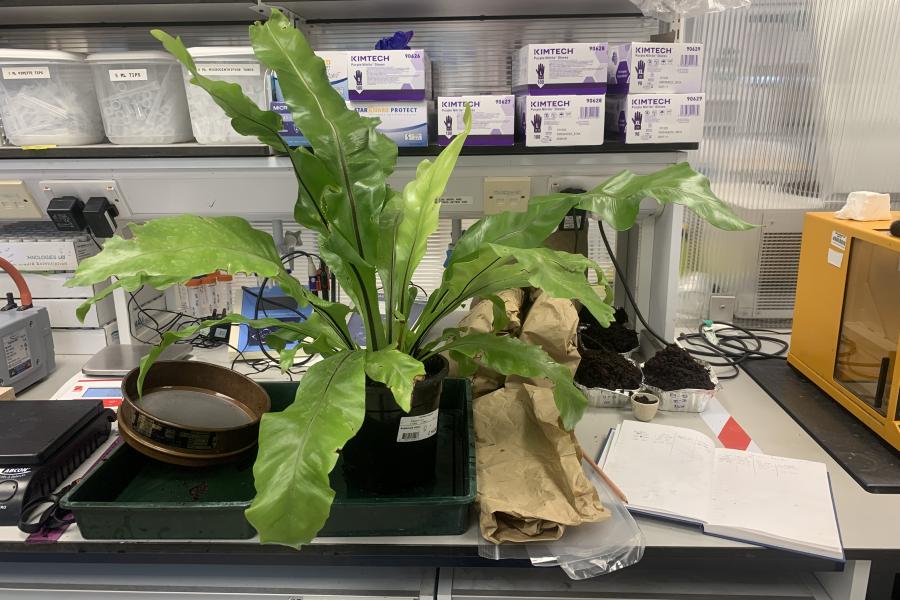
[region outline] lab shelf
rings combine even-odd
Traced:
[[[124,158],[168,158],[245,157],[270,156],[268,147],[261,145],[229,145],[215,146],[192,143],[153,146],[145,145],[130,146],[109,144],[47,148],[43,149],[24,149],[12,146],[0,146],[0,159],[40,159],[44,158],[61,159]]]
[[[0,147],[0,159],[39,159],[44,158],[61,159],[166,158],[188,158],[253,157],[273,155],[264,145],[233,145],[213,146],[189,143],[155,146],[130,146],[106,144],[38,149],[33,150],[9,146]],[[526,147],[520,144],[512,146],[472,146],[463,148],[462,156],[521,156],[532,155],[646,153],[672,152],[699,149],[698,143],[669,144],[627,144],[617,141],[606,141],[603,145],[562,147]],[[399,156],[437,156],[443,148],[438,146],[399,148]]]
[[[368,0],[364,2],[349,0],[334,0],[327,2],[316,0],[283,0],[274,4],[307,20],[332,22],[365,19],[369,21],[480,19],[503,18],[551,18],[589,16],[642,16],[630,0],[557,0],[551,3],[540,0],[456,0],[452,2],[423,2],[416,0]],[[0,22],[12,25],[26,25],[110,23],[140,23],[189,21],[206,22],[213,21],[252,22],[260,17],[254,2],[247,0],[184,0],[180,3],[169,0],[8,0],[0,5]]]

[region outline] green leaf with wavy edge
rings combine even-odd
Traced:
[[[373,129],[379,120],[360,116],[356,111],[347,108],[345,100],[332,87],[327,77],[324,61],[316,55],[303,35],[277,8],[264,23],[256,22],[250,29],[250,40],[257,58],[277,75],[279,84],[296,126],[300,129],[314,150],[345,188],[354,174],[345,172],[363,165],[380,169],[385,177],[393,172],[398,148],[388,137]]]
[[[479,333],[466,335],[439,348],[434,352],[452,351],[470,358],[490,369],[506,375],[518,375],[524,377],[539,377],[549,379],[553,384],[554,399],[561,416],[564,427],[568,430],[573,429],[582,416],[587,405],[586,397],[575,387],[569,369],[555,362],[539,347],[524,342],[516,338],[496,335],[492,333]]]
[[[492,329],[495,333],[500,332],[505,330],[509,323],[509,317],[507,313],[505,302],[498,296],[494,294],[490,294],[484,298],[492,303]]]
[[[491,250],[501,257],[513,259],[528,272],[527,279],[532,286],[539,288],[552,297],[576,300],[586,307],[602,326],[608,326],[613,317],[613,308],[599,296],[586,278],[586,271],[593,270],[601,283],[605,281],[605,277],[599,266],[593,261],[582,255],[552,250],[548,248],[535,248],[531,249],[513,248],[489,243]]]
[[[377,218],[388,195],[386,178],[393,172],[398,147],[388,138],[375,130],[378,120],[363,117],[348,107],[339,94],[332,89],[325,74],[324,62],[316,56],[304,37],[283,14],[274,9],[267,23],[255,23],[250,29],[250,39],[258,59],[277,74],[280,86],[297,126],[309,141],[321,163],[332,175],[332,184],[324,188],[320,203],[331,227],[330,237],[324,241],[333,258],[352,264],[335,266],[335,271],[359,308],[365,324],[369,347],[378,348],[384,344],[384,329],[380,318],[376,292],[374,264],[378,238]]]
[[[306,326],[321,330],[322,334],[309,342],[309,336],[298,331],[285,328],[278,328],[270,331],[266,337],[266,344],[279,352],[285,350],[287,345],[294,342],[299,342],[299,346],[306,354],[319,354],[327,356],[336,352],[349,349],[346,343],[329,325],[321,313],[314,313],[302,323]]]
[[[231,314],[218,319],[211,319],[173,331],[168,331],[163,334],[161,341],[148,352],[140,361],[140,370],[137,383],[138,394],[142,395],[144,381],[150,368],[166,348],[179,341],[193,337],[203,330],[222,324],[245,324],[256,329],[275,327],[294,331],[306,337],[314,338],[333,335],[333,331],[309,321],[294,322],[282,321],[276,318],[250,319],[238,314]]]
[[[713,193],[708,178],[692,169],[686,161],[650,174],[636,175],[628,171],[623,171],[592,190],[578,195],[579,207],[593,212],[615,229],[620,230],[628,229],[635,223],[640,205],[644,198],[653,198],[661,204],[681,204],[715,227],[726,230],[746,230],[755,227],[738,217],[730,207]]]
[[[498,256],[488,245],[481,247],[476,254],[452,264],[445,269],[440,287],[431,294],[413,329],[412,334],[403,349],[417,355],[417,348],[421,341],[436,324],[470,298],[490,295],[511,288],[528,286],[528,273],[521,265],[511,264],[512,260]]]
[[[556,230],[567,213],[579,203],[579,197],[573,194],[554,194],[530,198],[527,212],[504,212],[484,217],[466,230],[454,247],[448,266],[460,261],[468,259],[475,254],[487,243],[496,243],[511,247],[531,248],[540,245]]]
[[[260,141],[289,156],[299,185],[295,216],[299,223],[318,232],[328,231],[319,202],[324,188],[333,181],[327,177],[323,180],[321,173],[328,173],[321,160],[303,148],[291,149],[278,133],[282,127],[282,117],[274,112],[260,109],[253,100],[246,96],[238,84],[210,79],[200,75],[192,58],[180,38],[175,38],[160,30],[152,30],[151,34],[161,42],[167,51],[175,57],[192,75],[190,82],[206,91],[231,120],[232,127],[240,134],[258,137]]]
[[[408,317],[412,307],[405,292],[409,287],[414,273],[426,252],[429,237],[437,230],[440,210],[439,198],[443,194],[466,138],[472,129],[471,109],[466,105],[464,116],[465,130],[454,138],[441,152],[433,163],[426,159],[419,163],[415,178],[406,185],[401,194],[393,194],[386,204],[379,219],[380,237],[376,262],[383,287],[388,315],[398,313]],[[397,342],[402,332],[394,330],[404,327],[402,323],[396,328],[392,327],[394,321],[388,320],[388,342]]]
[[[146,285],[161,291],[166,289],[174,285],[185,282],[182,278],[178,277],[152,276],[147,276],[143,274],[139,274],[134,276],[117,278],[95,295],[78,306],[76,310],[76,316],[79,321],[83,323],[86,316],[92,306],[113,293],[116,289],[121,288],[128,292],[134,292],[142,287]]]
[[[179,37],[173,37],[161,30],[155,29],[149,33],[163,44],[164,48],[184,65],[192,75],[190,82],[204,89],[231,119],[231,126],[240,134],[259,138],[261,142],[277,149],[287,149],[286,145],[277,132],[282,128],[282,117],[274,112],[260,109],[256,103],[244,94],[239,84],[218,80],[213,80],[200,75],[192,58]]]
[[[104,281],[114,276],[122,278],[139,276],[186,280],[199,274],[210,273],[220,269],[230,273],[256,273],[265,277],[273,278],[284,270],[271,236],[252,227],[246,220],[236,217],[200,217],[189,214],[152,220],[143,225],[129,224],[133,237],[127,240],[117,235],[107,240],[102,251],[80,263],[73,278],[65,284],[70,287],[90,285]]]
[[[451,348],[448,352],[449,357],[456,363],[456,368],[457,376],[464,378],[472,377],[478,371],[478,364],[473,359],[458,351]]]
[[[396,402],[405,412],[409,412],[411,404],[411,395],[416,378],[425,375],[425,367],[421,362],[394,348],[387,348],[376,351],[367,351],[366,356],[365,372],[372,380],[383,383],[390,389]]]
[[[337,452],[361,427],[365,409],[365,351],[353,351],[333,355],[310,367],[299,384],[294,402],[284,412],[264,414],[260,425],[259,448],[253,471],[257,494],[244,515],[257,531],[262,543],[278,543],[297,548],[313,539],[328,518],[334,495],[329,483],[329,475],[338,458]]]

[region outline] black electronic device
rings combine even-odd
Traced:
[[[889,230],[891,234],[895,237],[900,237],[900,220],[896,220],[891,223]]]
[[[84,214],[85,203],[74,196],[64,196],[51,199],[46,211],[56,227],[60,231],[83,231],[87,226]]]
[[[90,197],[84,207],[84,213],[87,224],[94,236],[101,238],[109,238],[114,235],[117,225],[115,219],[119,214],[118,209],[110,203],[108,199],[104,197]]]
[[[108,409],[104,409],[101,401],[87,400],[17,400],[0,403],[0,525],[17,525],[23,508],[35,499],[48,496],[104,442],[108,439],[115,413]]]

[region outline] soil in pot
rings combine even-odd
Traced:
[[[627,315],[621,307],[615,311],[615,320],[607,327],[601,326],[591,314],[583,308],[580,312],[579,319],[581,324],[586,326],[581,332],[580,336],[582,345],[585,349],[600,350],[605,350],[622,353],[630,351],[639,345],[638,335],[633,329],[629,328]]]
[[[714,389],[714,385],[710,378],[708,369],[703,365],[695,360],[687,351],[675,345],[670,345],[659,351],[643,364],[643,371],[646,384],[666,391],[685,389]]]
[[[425,362],[426,377],[414,386],[410,413],[405,413],[396,403],[390,390],[382,384],[367,380],[366,393],[366,415],[360,431],[344,446],[342,453],[344,474],[351,496],[372,494],[393,495],[432,484],[435,479],[438,415],[441,392],[449,368],[446,358],[435,356]]]
[[[583,386],[591,388],[603,388],[613,390],[632,390],[640,387],[642,380],[641,371],[635,364],[615,352],[600,350],[584,350],[575,376],[575,381]]]
[[[651,405],[659,402],[658,398],[642,393],[632,395],[632,399],[636,402],[643,404]]]

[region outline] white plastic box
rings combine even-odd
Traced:
[[[631,42],[609,47],[610,58],[607,76],[608,82],[607,92],[611,94],[697,93],[702,92],[703,44]]]
[[[5,133],[11,143],[20,146],[51,145],[69,146],[94,144],[104,141],[104,132],[90,69],[85,63],[82,55],[59,51],[41,50],[1,49],[0,54],[0,113]]]
[[[608,59],[607,44],[603,42],[586,43],[529,44],[521,48],[512,56],[512,87],[517,94],[542,95],[569,94],[605,94],[607,86],[607,71]]]
[[[380,118],[381,122],[377,130],[391,139],[400,147],[418,147],[429,146],[429,108],[430,102],[426,101],[418,102],[350,102],[348,106],[363,116]]]
[[[473,95],[469,96],[439,97],[437,103],[437,137],[438,145],[447,145],[457,135],[465,130],[464,120],[465,106],[468,102],[471,109],[472,121],[472,129],[464,144],[470,146],[509,146],[514,144],[515,113],[515,101],[513,95]]]
[[[210,79],[226,81],[239,84],[245,95],[252,99],[260,108],[268,107],[265,70],[255,57],[251,47],[193,47],[188,50],[194,60],[200,74]],[[190,83],[191,74],[183,68],[185,86],[194,136],[199,143],[210,145],[233,144],[252,144],[259,143],[255,137],[240,135],[232,129],[230,119],[205,90]]]
[[[520,96],[516,97],[518,133],[528,147],[602,145],[604,136],[605,110],[605,95],[556,95],[550,96],[534,95]]]
[[[86,60],[91,66],[105,131],[108,138],[113,144],[167,144],[190,141],[193,137],[181,67],[179,63],[168,53],[157,51],[135,52],[101,53],[89,55]]]
[[[409,49],[407,50],[374,50],[349,52],[348,75],[349,99],[353,101],[418,101],[431,99],[431,65],[425,51],[421,49]]]
[[[705,101],[704,93],[695,94],[631,94],[624,96],[607,96],[607,117],[606,128],[609,135],[630,144],[651,143],[695,143],[700,141],[703,132]]]

